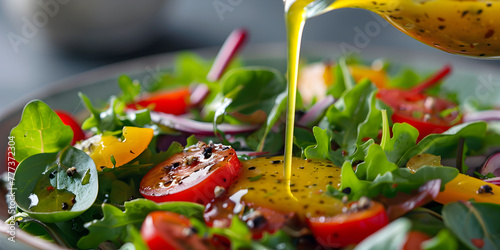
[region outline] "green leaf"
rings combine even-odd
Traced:
[[[472,249],[500,249],[500,222],[500,205],[491,203],[461,202],[454,202],[444,206],[442,213],[444,222],[448,229],[452,231],[463,244]],[[477,241],[482,241],[483,247],[478,247],[473,243]]]
[[[347,188],[350,188],[351,192],[351,194],[355,194],[360,197],[367,194],[367,188],[370,184],[370,182],[363,180],[358,179],[352,167],[352,164],[348,161],[347,161],[342,165],[341,172],[341,181],[340,190],[343,190]]]
[[[91,114],[89,118],[88,118],[83,122],[82,127],[85,130],[95,129],[99,133],[107,131],[111,131],[111,132],[119,130],[123,127],[123,123],[118,119],[117,114],[119,103],[116,97],[112,96],[110,99],[108,108],[102,111],[95,108],[88,97],[82,93],[79,93],[79,95],[85,105]],[[123,110],[123,106],[121,110]]]
[[[332,74],[335,78],[334,82],[331,86],[327,91],[327,95],[331,95],[335,98],[338,98],[344,93],[346,89],[346,85],[344,79],[344,72],[342,69],[340,64],[336,64],[331,70],[332,70]],[[349,76],[347,77],[350,77],[350,73]]]
[[[72,147],[68,147],[57,153],[46,153],[34,155],[24,160],[18,167],[16,171],[14,185],[17,189],[15,198],[19,207],[25,211],[32,217],[44,222],[58,222],[71,219],[81,214],[92,206],[97,196],[98,188],[98,174],[93,160],[84,152]],[[70,177],[67,173],[68,169],[73,167],[76,168],[76,172]],[[89,182],[83,182],[83,178],[89,178]],[[90,177],[85,177],[88,176],[87,171],[90,171]],[[63,201],[66,205],[66,209],[64,209]]]
[[[356,84],[352,90],[344,93],[338,101],[327,110],[326,116],[331,127],[337,132],[334,138],[341,148],[347,150],[349,155],[355,152],[356,146],[363,143],[362,139],[367,138],[377,138],[382,119],[380,111],[376,107],[376,101],[375,94],[376,88],[368,81],[362,81]]]
[[[440,215],[433,211],[429,209],[420,207],[413,210],[407,213],[404,217],[410,219],[412,222],[412,230],[424,232],[431,236],[436,236],[441,230],[445,229],[444,224]]]
[[[268,116],[276,105],[276,100],[286,89],[285,81],[281,74],[274,69],[266,67],[245,67],[232,70],[226,73],[220,82],[222,87],[221,88],[220,96],[214,100],[215,103],[209,104],[208,107],[215,107],[217,111],[217,115],[213,118],[214,122],[219,122],[219,116],[229,113],[238,113],[244,115],[250,115],[258,111],[264,111]],[[205,112],[213,112],[216,110],[211,110],[206,107]],[[220,104],[224,104],[221,108]]]
[[[416,141],[419,133],[417,129],[410,125],[406,123],[395,123],[392,128],[393,136],[388,141],[384,150],[386,153],[388,159],[392,162],[398,162],[401,158],[408,150],[416,145]]]
[[[389,86],[392,87],[408,89],[420,83],[423,78],[412,69],[408,69],[401,70],[399,74],[391,78],[390,83],[389,81]]]
[[[126,228],[126,235],[125,240],[128,242],[119,249],[124,250],[122,249],[141,250],[148,250],[149,248],[142,238],[140,232],[137,228],[132,225],[127,225]]]
[[[379,230],[365,239],[354,248],[356,250],[374,250],[401,249],[404,244],[406,240],[407,234],[411,227],[411,223],[408,219],[400,218],[391,223],[387,226]]]
[[[442,229],[435,237],[422,243],[422,248],[425,250],[437,250],[448,249],[452,250],[454,249],[458,249],[458,245],[457,240],[448,229]]]
[[[119,99],[123,102],[125,103],[129,103],[133,102],[136,96],[140,93],[141,89],[139,82],[135,82],[130,79],[131,78],[125,75],[121,75],[118,80],[118,84],[122,91],[122,94]]]
[[[292,244],[292,240],[290,236],[288,234],[281,230],[280,230],[273,234],[265,233],[263,237],[259,240],[259,244],[270,249],[286,249],[291,250],[296,249],[296,246]],[[255,243],[254,246],[255,248]]]
[[[170,211],[181,214],[187,217],[203,220],[203,216],[204,206],[195,203],[183,202],[176,202],[158,203],[144,199],[136,199],[129,202],[124,202],[125,212],[112,205],[103,203],[102,208],[104,215],[102,219],[93,221],[85,224],[90,233],[79,240],[77,244],[78,248],[88,249],[89,248],[97,248],[100,242],[108,241],[108,240],[117,242],[127,229],[127,225],[131,224],[140,227],[143,221],[150,212],[158,210],[166,211]]]
[[[476,149],[480,147],[481,140],[485,135],[487,126],[485,122],[475,122],[473,123],[466,123],[455,126],[446,131],[441,134],[431,134],[423,138],[417,145],[410,148],[400,159],[397,163],[398,167],[402,167],[407,163],[409,159],[416,155],[424,153],[439,155],[443,158],[451,158],[456,156],[457,147],[458,143],[461,138],[465,138],[465,143],[469,149]]]
[[[10,136],[14,138],[14,142],[16,147],[15,158],[19,163],[30,156],[41,153],[50,153],[57,152],[70,145],[73,135],[72,129],[63,123],[56,113],[46,104],[39,100],[35,100],[28,103],[24,108],[20,122],[17,126],[12,129]]]
[[[368,149],[368,153],[366,157],[365,161],[357,166],[356,174],[358,178],[373,181],[378,175],[382,175],[386,173],[386,172],[390,172],[399,168],[393,163],[388,161],[386,156],[383,150],[380,145],[376,144],[372,144]]]
[[[340,154],[333,151],[331,147],[331,143],[333,135],[332,131],[328,129],[322,129],[318,127],[313,127],[313,131],[317,144],[309,146],[304,150],[304,154],[306,158],[311,159],[326,159],[331,161],[335,164],[339,164],[339,158]]]
[[[275,99],[275,103],[268,116],[266,122],[264,126],[265,129],[259,144],[257,151],[260,152],[264,151],[264,147],[268,134],[279,119],[281,117],[285,110],[287,102],[286,101],[287,93],[283,92]]]

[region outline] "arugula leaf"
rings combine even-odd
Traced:
[[[456,148],[461,137],[465,139],[465,143],[469,149],[476,149],[480,147],[480,144],[485,134],[487,126],[485,122],[474,122],[472,123],[466,123],[455,126],[446,131],[441,134],[431,134],[425,137],[416,145],[412,147],[401,157],[397,163],[398,167],[402,167],[407,163],[409,159],[418,154],[427,153],[437,155],[441,155],[442,158],[450,158],[456,156]]]
[[[20,122],[17,126],[12,129],[10,136],[13,137],[16,147],[16,153],[14,156],[17,162],[21,162],[30,156],[41,153],[50,153],[57,152],[70,145],[73,135],[72,129],[63,123],[56,113],[46,104],[39,100],[35,100],[28,103],[24,108]]]
[[[384,149],[388,159],[391,162],[398,162],[401,158],[408,150],[416,145],[416,141],[418,137],[418,130],[412,126],[406,123],[395,123],[392,128],[393,135],[388,141]]]
[[[365,161],[357,166],[356,174],[358,178],[370,181],[373,181],[379,175],[383,175],[387,172],[395,171],[398,167],[393,163],[388,160],[383,150],[380,145],[376,144],[372,144],[368,149],[368,153],[365,159]]]
[[[203,216],[204,206],[195,203],[183,202],[176,202],[158,203],[144,199],[136,199],[129,202],[124,203],[125,212],[112,205],[103,203],[102,208],[104,216],[99,220],[95,220],[84,225],[89,231],[88,235],[82,237],[77,243],[78,248],[88,249],[89,248],[96,248],[101,242],[108,241],[118,242],[127,229],[127,225],[131,224],[140,227],[143,221],[150,212],[158,210],[166,211],[170,211],[181,214],[187,217],[203,220]]]
[[[215,228],[206,226],[205,224],[195,219],[191,219],[192,224],[197,230],[201,236],[212,235],[216,234],[217,235],[223,236],[230,240],[231,244],[231,249],[235,250],[240,249],[258,249],[262,250],[281,249],[295,249],[296,247],[292,244],[290,236],[280,230],[273,234],[265,233],[261,239],[257,241],[252,239],[252,234],[245,222],[244,222],[237,216],[232,216],[230,227],[224,228]]]
[[[99,133],[106,131],[111,131],[111,132],[119,130],[124,126],[117,117],[117,111],[118,101],[113,95],[110,99],[110,103],[109,107],[105,110],[101,111],[94,107],[88,97],[82,93],[78,93],[80,97],[90,113],[90,117],[85,120],[82,125],[82,129],[86,130],[95,129]]]
[[[500,224],[497,222],[500,221],[500,205],[492,203],[462,202],[454,202],[444,206],[442,213],[444,222],[448,229],[464,244],[471,249],[500,249]]]
[[[91,207],[97,197],[98,187],[98,183],[97,170],[93,160],[84,152],[72,147],[68,147],[57,153],[44,153],[31,156],[20,163],[14,177],[14,185],[17,190],[15,198],[16,202],[21,209],[26,212],[32,217],[44,222],[58,222],[68,220],[76,217]],[[88,183],[82,182],[84,177],[90,175]],[[70,168],[74,168],[70,175]]]
[[[119,86],[122,90],[122,94],[119,99],[123,102],[125,103],[129,103],[133,102],[138,94],[140,93],[141,89],[140,83],[136,81],[132,81],[129,76],[123,75],[119,77],[118,82]]]
[[[360,180],[356,175],[353,169],[352,165],[349,161],[345,161],[341,168],[341,184],[339,189],[342,190],[350,189],[350,196],[353,196],[354,194],[359,197],[364,196],[368,194],[367,188],[369,187],[370,183],[369,181],[364,180]]]
[[[333,151],[331,147],[331,143],[333,136],[333,132],[329,129],[322,129],[318,127],[313,127],[313,131],[317,144],[309,146],[304,150],[304,154],[306,158],[311,159],[325,159],[329,160],[335,164],[340,166],[342,157],[341,150]]]
[[[102,110],[95,108],[88,97],[82,93],[78,93],[80,97],[90,113],[90,117],[83,122],[82,127],[85,130],[93,130],[98,133],[121,131],[124,126],[131,126],[144,127],[151,124],[151,120],[150,111],[146,109],[131,111],[125,113],[125,102],[120,98],[113,96],[110,97],[109,104],[106,109]],[[121,97],[125,99],[130,97]],[[153,129],[157,129],[155,126]]]
[[[375,95],[376,89],[368,80],[357,83],[351,90],[344,93],[336,103],[327,110],[326,115],[328,121],[334,130],[339,132],[334,134],[334,138],[341,148],[346,150],[349,155],[353,154],[357,146],[363,143],[362,138],[373,138],[377,137],[382,120],[380,111],[376,107],[376,100]]]

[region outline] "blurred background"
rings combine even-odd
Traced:
[[[72,0],[2,0],[0,7],[0,108],[4,107],[23,94],[45,87],[63,78],[111,63],[153,54],[197,48],[219,46],[233,29],[239,27],[246,27],[250,33],[249,44],[285,43],[285,29],[282,0],[212,0],[208,1],[190,0],[89,0],[82,1]],[[385,47],[451,56],[420,43],[406,36],[375,15],[363,10],[346,9],[331,12],[309,20],[306,26],[303,43],[318,41],[331,42],[341,50],[355,50],[359,52]]]

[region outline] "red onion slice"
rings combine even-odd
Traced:
[[[208,95],[210,91],[209,92],[209,87],[205,84],[197,84],[192,88],[190,98],[190,104],[194,106],[198,106],[199,104],[203,102]]]
[[[212,123],[204,122],[197,121],[169,114],[156,112],[151,111],[151,117],[152,121],[179,131],[200,135],[213,135],[214,128]],[[257,130],[259,127],[259,125],[241,125],[223,124],[219,124],[216,128],[226,134],[234,134],[250,132]]]
[[[500,121],[500,110],[490,110],[486,111],[481,111],[477,112],[467,113],[463,115],[463,120],[464,122],[483,121]]]
[[[482,167],[480,171],[480,174],[485,175],[489,174],[487,173],[492,173],[496,176],[500,176],[500,153],[495,153],[488,158],[485,163]]]
[[[493,178],[485,179],[484,181],[492,184],[500,186],[500,177],[497,177]]]
[[[312,123],[316,122],[324,113],[327,108],[335,102],[335,98],[331,95],[327,95],[326,97],[314,104],[308,112],[301,117],[297,123],[298,125],[303,126],[309,126],[313,125]]]

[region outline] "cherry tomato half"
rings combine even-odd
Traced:
[[[343,247],[361,242],[365,238],[383,227],[389,223],[389,221],[384,208],[380,203],[371,201],[369,207],[357,210],[351,209],[358,204],[357,202],[350,204],[348,212],[331,217],[327,217],[323,216],[319,217],[312,217],[307,219],[307,223],[318,243],[324,246],[331,247]]]
[[[141,98],[135,103],[129,105],[129,108],[147,107],[154,111],[172,114],[176,115],[180,115],[186,113],[189,105],[189,101],[190,93],[189,88],[185,87],[180,88],[172,90],[164,91],[147,95]]]
[[[431,237],[425,233],[418,231],[410,231],[407,236],[407,238],[403,247],[403,250],[418,250],[423,249],[422,247],[422,243],[430,239],[431,239]]]
[[[392,107],[394,112],[391,118],[393,122],[405,123],[405,122],[417,128],[419,132],[418,140],[432,133],[441,133],[447,130],[453,126],[459,124],[462,120],[456,104],[448,100],[441,98],[403,90],[395,89],[381,89],[377,95],[378,98],[388,105]]]
[[[232,148],[219,144],[211,144],[200,143],[190,147],[184,152],[175,155],[151,169],[141,180],[140,189],[141,194],[146,198],[156,202],[175,201],[188,201],[206,204],[215,197],[214,191],[217,186],[221,187],[227,190],[233,181],[238,176],[241,169],[241,164],[237,157],[236,152]]]
[[[186,217],[176,213],[165,211],[155,211],[148,214],[141,227],[141,235],[146,244],[148,245],[151,250],[165,250],[188,249],[210,249],[209,243],[205,241],[192,230],[191,223]]]
[[[66,125],[70,126],[73,131],[74,136],[71,142],[71,145],[73,145],[77,142],[85,139],[86,137],[80,125],[73,116],[69,113],[65,111],[59,110],[55,110],[56,114],[60,117],[61,121]]]
[[[246,223],[252,233],[253,239],[261,239],[265,232],[272,234],[282,228],[289,219],[293,217],[294,212],[282,213],[269,208],[252,206],[247,204],[239,199],[242,195],[238,193],[230,197],[224,195],[213,200],[205,207],[204,218],[207,225],[218,228],[225,228],[229,227],[233,216],[238,216],[242,221]]]

